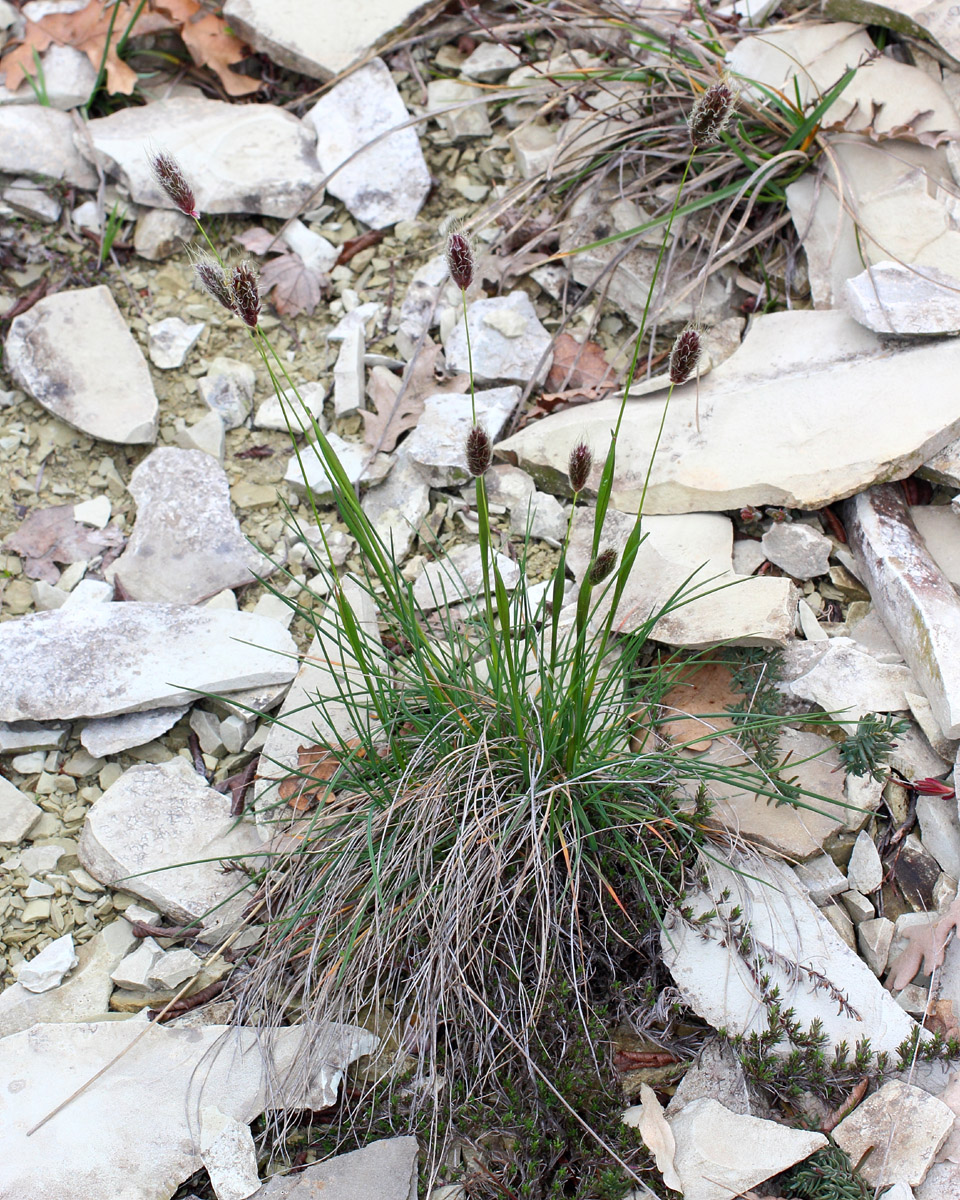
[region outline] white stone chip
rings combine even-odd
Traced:
[[[858,1170],[871,1188],[896,1183],[918,1185],[922,1183],[938,1152],[954,1125],[955,1116],[952,1110],[940,1100],[917,1087],[899,1080],[890,1080],[864,1101],[833,1130],[833,1138],[854,1163],[864,1159]]]
[[[539,320],[529,296],[521,289],[500,296],[475,301],[466,309],[470,332],[470,346],[475,383],[487,383],[501,381],[525,384],[535,378],[541,382],[551,366],[550,336]],[[444,343],[448,371],[469,371],[471,357],[468,353],[466,329],[462,315]]]
[[[102,494],[101,495],[74,505],[74,520],[81,523],[90,525],[98,529],[104,529],[109,522],[112,510],[112,504],[109,496]]]
[[[72,934],[68,933],[54,940],[39,953],[22,966],[16,978],[20,986],[31,993],[37,994],[49,991],[59,986],[67,973],[77,966],[79,960],[75,952]]]
[[[189,323],[176,316],[167,318],[148,326],[148,353],[152,362],[156,367],[166,370],[180,367],[185,363],[187,356],[199,339],[206,326],[204,322]]]
[[[245,1200],[260,1189],[256,1149],[249,1125],[238,1121],[213,1105],[200,1108],[200,1152],[217,1200]]]
[[[0,846],[15,846],[25,839],[40,819],[43,810],[6,779],[0,776]]]

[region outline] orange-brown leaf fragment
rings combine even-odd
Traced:
[[[733,690],[731,684],[732,672],[730,667],[722,663],[708,663],[701,665],[695,661],[683,671],[677,683],[662,697],[663,731],[675,744],[684,743],[686,749],[697,752],[707,750],[715,736],[697,740],[700,736],[730,729],[734,723],[728,712],[742,701],[742,696]]]
[[[616,384],[615,374],[605,358],[602,347],[598,343],[588,340],[581,344],[569,334],[563,332],[555,339],[553,363],[543,389],[549,392],[572,391],[601,388],[612,389]]]
[[[229,68],[245,57],[248,52],[245,43],[228,31],[225,20],[213,14],[208,14],[199,20],[185,22],[180,31],[181,36],[195,63],[208,67],[216,73],[228,95],[236,96],[248,95],[259,90],[260,82],[256,79],[236,73]]]
[[[297,812],[304,812],[316,806],[320,800],[332,797],[332,789],[327,784],[336,774],[341,764],[336,755],[320,746],[313,745],[298,747],[298,773],[289,776],[279,784],[279,797]]]

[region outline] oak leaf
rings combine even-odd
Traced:
[[[553,362],[544,386],[547,391],[558,392],[562,390],[605,389],[613,390],[615,383],[615,373],[609,365],[599,344],[590,340],[580,343],[568,333],[561,333],[555,340],[553,348]]]
[[[404,385],[404,381],[382,366],[375,366],[371,372],[367,387],[367,394],[374,407],[373,411],[362,410],[361,415],[364,421],[364,434],[367,444],[379,451],[388,452],[394,449],[398,440],[403,433],[416,426],[424,408],[423,397]]]
[[[295,316],[305,311],[312,314],[328,282],[326,275],[304,263],[300,256],[292,252],[286,252],[264,264],[260,272],[260,293],[265,297],[272,291],[271,302],[279,315]]]

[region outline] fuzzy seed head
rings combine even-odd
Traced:
[[[457,287],[464,291],[469,287],[473,280],[474,274],[474,253],[470,241],[462,231],[454,231],[449,234],[446,247],[446,258],[449,275]]]
[[[721,78],[707,89],[697,100],[688,117],[688,125],[691,142],[697,148],[704,147],[716,142],[727,125],[736,107],[737,91],[728,78]]]
[[[688,326],[677,336],[670,354],[669,363],[669,375],[671,383],[678,385],[684,383],[696,372],[702,353],[702,347],[700,333],[695,327]]]
[[[236,312],[231,291],[224,270],[218,262],[208,256],[195,259],[194,268],[197,279],[203,289],[226,309],[232,313]]]
[[[230,285],[234,309],[248,327],[253,328],[257,326],[261,307],[258,272],[254,264],[245,259],[233,269]]]
[[[199,215],[193,190],[188,184],[179,164],[171,154],[160,150],[150,159],[152,172],[158,184],[181,213],[193,219],[198,219]]]
[[[492,458],[492,446],[489,435],[482,426],[476,425],[471,428],[467,436],[465,450],[467,466],[472,476],[478,477],[483,475],[490,466]]]
[[[571,451],[568,464],[568,476],[571,488],[576,495],[582,492],[587,483],[592,466],[592,456],[591,452],[585,443],[580,440]]]
[[[603,582],[614,570],[617,560],[617,552],[612,548],[608,548],[599,554],[591,565],[588,572],[588,582],[590,586],[595,586]]]

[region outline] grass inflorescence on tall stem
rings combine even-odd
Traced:
[[[662,727],[660,701],[684,670],[681,660],[653,649],[650,636],[659,619],[711,588],[688,581],[630,634],[618,633],[617,614],[644,535],[642,504],[621,553],[604,543],[619,433],[644,327],[595,491],[590,554],[576,598],[566,601],[569,556],[578,517],[587,521],[595,454],[581,444],[569,456],[571,507],[558,565],[536,603],[527,585],[525,543],[517,587],[509,589],[485,482],[493,447],[473,401],[463,461],[474,480],[483,584],[477,596],[452,571],[435,578],[436,604],[419,604],[389,541],[367,516],[355,487],[262,328],[256,270],[248,261],[229,268],[211,245],[212,256],[196,261],[198,280],[215,299],[244,322],[280,400],[302,470],[306,452],[318,455],[340,520],[362,551],[359,572],[345,577],[335,568],[320,509],[308,488],[306,509],[317,530],[309,539],[287,510],[329,586],[329,601],[300,609],[316,634],[309,653],[321,676],[305,702],[316,748],[292,766],[284,759],[260,769],[283,784],[259,790],[255,818],[277,835],[256,878],[267,926],[242,983],[237,1018],[269,1028],[296,1019],[316,1027],[300,1065],[305,1075],[324,1060],[323,1024],[336,1020],[369,1025],[382,1037],[382,1049],[366,1080],[404,1081],[405,1111],[429,1110],[434,1164],[469,1104],[485,1103],[495,1123],[499,1080],[524,1080],[533,1104],[558,1104],[582,1125],[587,1124],[547,1075],[556,1042],[558,996],[567,1021],[585,1036],[596,1077],[602,1081],[607,1051],[596,1033],[600,999],[636,986],[637,962],[657,932],[661,912],[685,891],[708,833],[708,788],[718,782],[781,801],[788,789],[769,762],[728,766],[721,756],[692,755]],[[721,130],[735,97],[723,79],[706,93],[690,118],[690,157]],[[448,238],[448,258],[468,331],[473,255],[468,238],[458,231]],[[701,335],[689,326],[675,341],[663,421],[673,392],[697,370]],[[170,156],[156,155],[155,172],[173,202],[203,228],[192,191]],[[775,730],[781,718],[763,713],[738,719],[739,736]],[[634,1180],[632,1166],[595,1130],[606,1163]],[[788,796],[800,804],[816,798],[791,783]],[[303,719],[286,727],[302,738]]]

